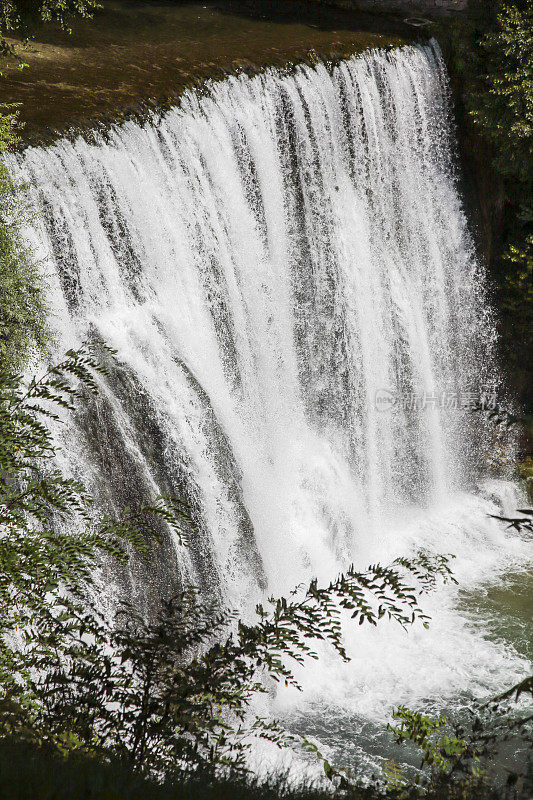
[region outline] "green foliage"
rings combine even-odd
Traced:
[[[59,757],[57,751],[10,740],[0,740],[0,800],[126,800],[420,800],[421,787],[402,779],[397,767],[390,767],[396,775],[388,786],[374,781],[368,785],[354,784],[337,788],[295,783],[283,774],[261,779],[249,774],[221,776],[201,774],[185,778],[178,772],[163,781],[154,781],[140,775],[121,762],[111,761],[106,763],[98,759],[86,757],[78,752]],[[473,779],[442,782],[434,778],[424,787],[424,800],[529,800],[530,795],[508,787],[497,789],[480,780]]]
[[[430,766],[441,782],[458,781],[463,784],[471,780],[488,784],[487,776],[503,746],[510,742],[514,748],[522,747],[523,752],[533,752],[533,715],[531,707],[517,709],[512,705],[527,694],[533,698],[533,676],[529,676],[519,683],[484,704],[477,702],[467,709],[468,717],[466,722],[455,722],[445,715],[434,719],[401,705],[392,716],[401,723],[397,726],[388,726],[399,744],[409,742],[421,750],[421,766]],[[509,771],[507,785],[514,786],[520,778],[527,781],[528,776],[523,773]]]
[[[486,56],[480,90],[471,96],[471,111],[474,122],[482,128],[484,135],[496,145],[495,163],[501,173],[517,179],[531,192],[531,183],[533,179],[533,0],[504,1],[499,4],[495,28],[487,34],[482,43]],[[524,221],[533,221],[531,203],[523,203],[522,210],[525,215]]]
[[[480,179],[480,202],[484,209],[485,224],[491,228],[489,258],[496,292],[495,297],[501,320],[500,328],[502,356],[509,367],[519,393],[527,405],[533,402],[531,391],[533,371],[533,6],[533,0],[470,0],[468,11],[457,19],[441,20],[437,31],[444,45],[455,91],[467,157],[477,163],[476,172],[486,171],[486,162],[492,162],[492,171],[487,179]]]
[[[37,748],[24,743],[0,740],[0,800],[331,800],[332,796],[329,790],[303,785],[296,787],[283,775],[261,780],[250,775],[242,776],[220,777],[214,780],[212,775],[202,775],[186,780],[177,775],[163,782],[149,780],[134,772],[122,763],[115,761],[107,763],[75,753],[69,754],[68,758],[62,758],[54,751],[47,748]],[[370,794],[363,790],[352,798],[372,800]]]
[[[468,102],[473,121],[493,147],[495,167],[504,178],[510,215],[502,264],[501,309],[513,319],[511,334],[514,344],[518,344],[529,371],[533,368],[533,109],[533,0],[517,0],[499,3],[495,26],[483,40],[484,70],[479,87],[471,93]]]
[[[24,241],[21,231],[23,225],[28,221],[30,214],[23,187],[14,183],[5,167],[0,165],[0,371],[14,373],[23,369],[32,351],[44,348],[50,337],[50,333],[47,321],[47,308],[44,296],[44,282],[39,265]],[[14,113],[0,114],[0,152],[16,140]]]
[[[401,721],[400,727],[388,726],[395,735],[399,743],[406,741],[412,742],[422,750],[422,766],[427,765],[438,768],[446,773],[452,771],[457,759],[464,755],[467,745],[465,741],[455,736],[443,732],[448,722],[448,718],[444,716],[433,719],[404,706],[400,706],[394,711],[393,718]]]
[[[523,371],[526,390],[531,391],[530,386],[533,373],[533,220],[530,189],[517,192],[516,198],[521,206],[514,212],[520,222],[510,236],[510,241],[504,254],[502,265],[502,276],[500,282],[501,308],[503,314],[509,321],[503,330],[512,362],[517,363],[517,369]],[[531,397],[526,395],[529,407],[531,411]],[[528,220],[521,215],[527,209]]]
[[[298,685],[290,665],[318,656],[311,643],[329,643],[347,661],[341,634],[341,615],[348,614],[359,623],[375,624],[384,617],[406,626],[427,619],[417,603],[420,594],[431,589],[437,579],[452,580],[447,557],[422,555],[412,560],[400,559],[390,566],[373,565],[363,572],[352,567],[323,588],[314,580],[306,587],[299,587],[287,598],[272,598],[257,607],[256,621],[246,623],[214,601],[205,601],[195,587],[186,587],[178,597],[165,598],[149,620],[125,603],[118,607],[115,619],[103,618],[94,604],[94,575],[102,557],[125,561],[128,545],[142,551],[146,537],[151,536],[154,517],[172,526],[179,536],[183,522],[194,529],[186,508],[179,502],[161,498],[126,512],[122,518],[98,517],[83,486],[54,469],[51,462],[57,452],[47,423],[60,423],[60,411],[71,412],[87,391],[96,392],[95,372],[104,372],[99,355],[111,352],[98,341],[68,353],[62,362],[23,389],[15,377],[0,376],[0,737],[10,736],[65,753],[75,750],[109,761],[120,760],[139,772],[163,776],[180,766],[182,773],[229,768],[242,772],[251,738],[257,735],[282,747],[297,742],[276,723],[250,714],[252,697],[267,690],[268,679]],[[298,739],[298,744],[322,758],[313,743]],[[333,778],[336,771],[323,759],[325,773]]]
[[[38,0],[34,2],[27,0],[0,0],[0,54],[11,56],[15,55],[13,48],[6,38],[14,34],[25,40],[31,39],[37,29],[44,24],[55,22],[68,31],[71,21],[77,17],[90,17],[96,8],[101,7],[96,0]]]
[[[95,343],[67,353],[65,359],[39,379],[22,388],[17,377],[0,373],[0,730],[4,734],[31,728],[36,712],[35,681],[50,659],[54,659],[95,624],[85,605],[92,586],[94,570],[104,553],[120,561],[125,561],[127,543],[141,549],[146,535],[150,534],[153,517],[161,518],[178,530],[187,510],[176,503],[165,503],[163,498],[126,512],[123,518],[104,517],[99,519],[91,511],[92,502],[82,485],[50,466],[56,451],[47,422],[58,421],[58,409],[73,410],[75,400],[81,396],[79,381],[89,391],[95,391],[94,372],[103,371],[98,355],[106,346]]]
[[[394,759],[387,759],[382,768],[382,773],[387,789],[391,791],[400,793],[407,787],[407,782],[400,765]]]
[[[0,372],[13,374],[23,370],[32,352],[44,349],[51,337],[47,319],[48,309],[44,298],[45,282],[39,265],[23,239],[22,228],[31,218],[31,211],[24,188],[13,181],[4,165],[0,165]],[[14,105],[0,104],[0,154],[19,141],[18,111]]]
[[[84,621],[84,634],[90,631],[93,643],[87,644],[85,634],[55,658],[47,651],[43,679],[34,682],[34,693],[41,706],[40,716],[33,716],[33,726],[45,731],[48,741],[59,742],[67,729],[76,745],[105,758],[119,758],[141,771],[169,774],[179,763],[183,772],[227,766],[235,770],[245,770],[245,759],[252,738],[259,736],[281,747],[299,744],[322,758],[313,744],[290,737],[276,722],[269,722],[250,713],[250,704],[255,694],[267,691],[266,677],[298,686],[289,662],[303,663],[305,657],[318,657],[309,644],[313,641],[328,642],[347,660],[340,633],[340,609],[347,609],[355,619],[376,623],[384,614],[404,625],[420,617],[414,587],[408,585],[397,567],[374,567],[358,573],[352,568],[325,588],[319,588],[314,580],[306,590],[295,591],[290,599],[270,598],[267,607],[257,606],[258,621],[252,625],[239,621],[234,626],[235,614],[220,608],[216,602],[203,602],[199,590],[189,587],[178,596],[163,602],[155,620],[146,621],[129,604],[120,606],[116,626],[105,625],[93,610],[92,622]],[[422,582],[428,574],[415,563],[411,572],[421,572]],[[335,775],[333,768],[325,762],[326,774]],[[371,597],[377,600],[375,611],[370,607]],[[441,572],[447,577],[447,565]]]
[[[9,147],[18,143],[19,139],[18,131],[19,127],[18,116],[18,108],[19,104],[10,104],[4,103],[0,105],[0,153],[2,153]]]

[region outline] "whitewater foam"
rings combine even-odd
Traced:
[[[460,399],[495,392],[499,383],[494,363],[494,326],[454,176],[446,74],[437,46],[368,52],[333,66],[298,67],[288,74],[270,70],[251,79],[242,75],[208,86],[202,96],[187,92],[180,106],[141,125],[129,121],[90,143],[80,138],[6,157],[14,176],[28,183],[40,217],[26,235],[49,274],[58,353],[97,333],[118,351],[118,367],[101,384],[100,399],[71,421],[63,438],[65,468],[85,481],[103,504],[121,506],[126,500],[161,491],[186,494],[195,507],[201,533],[187,552],[172,542],[154,571],[163,592],[174,579],[197,582],[246,612],[265,588],[277,594],[314,575],[326,581],[353,561],[361,565],[426,548],[455,554],[458,580],[476,586],[526,562],[526,543],[508,534],[487,514],[515,501],[511,484],[484,485],[484,459],[492,444],[490,427]],[[353,662],[344,667],[327,656],[300,675],[307,689],[297,700],[300,715],[318,703],[380,724],[396,703],[448,698],[465,691],[486,692],[527,668],[523,659],[503,642],[491,641],[456,608],[456,590],[447,588],[426,599],[433,627],[405,632],[390,625],[346,634]],[[280,693],[272,705],[290,717],[296,702],[290,692]],[[150,590],[132,575],[138,597]],[[375,399],[393,398],[383,409]]]

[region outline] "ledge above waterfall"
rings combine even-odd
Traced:
[[[29,49],[21,50],[20,55],[30,68],[21,72],[16,66],[3,64],[3,102],[22,103],[21,119],[25,124],[22,140],[26,143],[44,143],[70,128],[87,128],[99,122],[120,119],[148,100],[162,106],[176,103],[176,96],[206,80],[241,71],[254,72],[266,67],[344,57],[372,47],[397,46],[413,38],[415,32],[399,16],[345,11],[296,1],[274,4],[263,0],[247,3],[226,0],[172,4],[128,3],[123,0],[115,0],[96,13],[92,21],[77,21],[71,35],[47,27]]]

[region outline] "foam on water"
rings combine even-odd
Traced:
[[[457,578],[476,586],[526,562],[526,545],[486,515],[518,501],[510,484],[484,482],[483,456],[491,446],[490,429],[456,400],[457,393],[492,392],[499,385],[493,361],[494,328],[453,172],[446,75],[437,47],[408,47],[390,52],[372,51],[332,66],[300,67],[288,74],[270,70],[255,78],[233,77],[208,87],[203,95],[186,94],[180,107],[140,125],[129,121],[90,143],[81,138],[7,157],[13,175],[29,183],[40,217],[27,235],[49,273],[58,352],[96,333],[117,349],[121,368],[101,383],[101,399],[86,418],[71,419],[64,439],[64,465],[113,504],[136,492],[185,491],[197,510],[202,534],[189,552],[170,547],[166,568],[217,592],[246,613],[264,589],[277,594],[314,575],[327,581],[353,561],[362,566],[422,548],[456,554]],[[426,600],[433,627],[405,632],[392,625],[346,632],[352,663],[342,666],[329,655],[303,672],[304,695],[280,691],[272,706],[288,716],[322,705],[374,723],[385,720],[393,704],[491,690],[526,668],[522,659],[502,642],[490,641],[456,609],[455,589],[444,588]],[[375,401],[381,396],[397,398],[384,407]],[[413,407],[410,399],[424,397],[426,407]]]

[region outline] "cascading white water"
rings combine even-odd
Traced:
[[[64,444],[65,465],[110,503],[145,492],[185,492],[199,510],[202,534],[189,551],[167,552],[172,571],[221,593],[229,604],[245,608],[264,588],[281,593],[313,575],[327,580],[352,561],[364,564],[425,547],[458,554],[457,573],[473,584],[495,569],[520,563],[523,547],[486,516],[508,491],[507,511],[513,507],[512,487],[493,482],[480,493],[479,482],[489,431],[455,396],[495,391],[492,323],[452,169],[446,76],[437,47],[408,47],[388,52],[373,51],[332,66],[301,67],[286,74],[271,70],[255,78],[233,77],[208,87],[203,96],[187,93],[179,107],[142,125],[130,121],[89,142],[81,138],[7,157],[14,175],[30,184],[40,217],[27,236],[48,270],[58,352],[96,333],[117,349],[120,368],[102,384],[101,399],[85,417],[70,421]],[[523,665],[518,656],[483,638],[454,607],[453,593],[447,589],[428,602],[435,618],[433,629],[406,634],[389,626],[356,634],[351,667],[319,666],[306,672],[312,702],[321,697],[363,718],[383,718],[393,703],[496,685]]]

